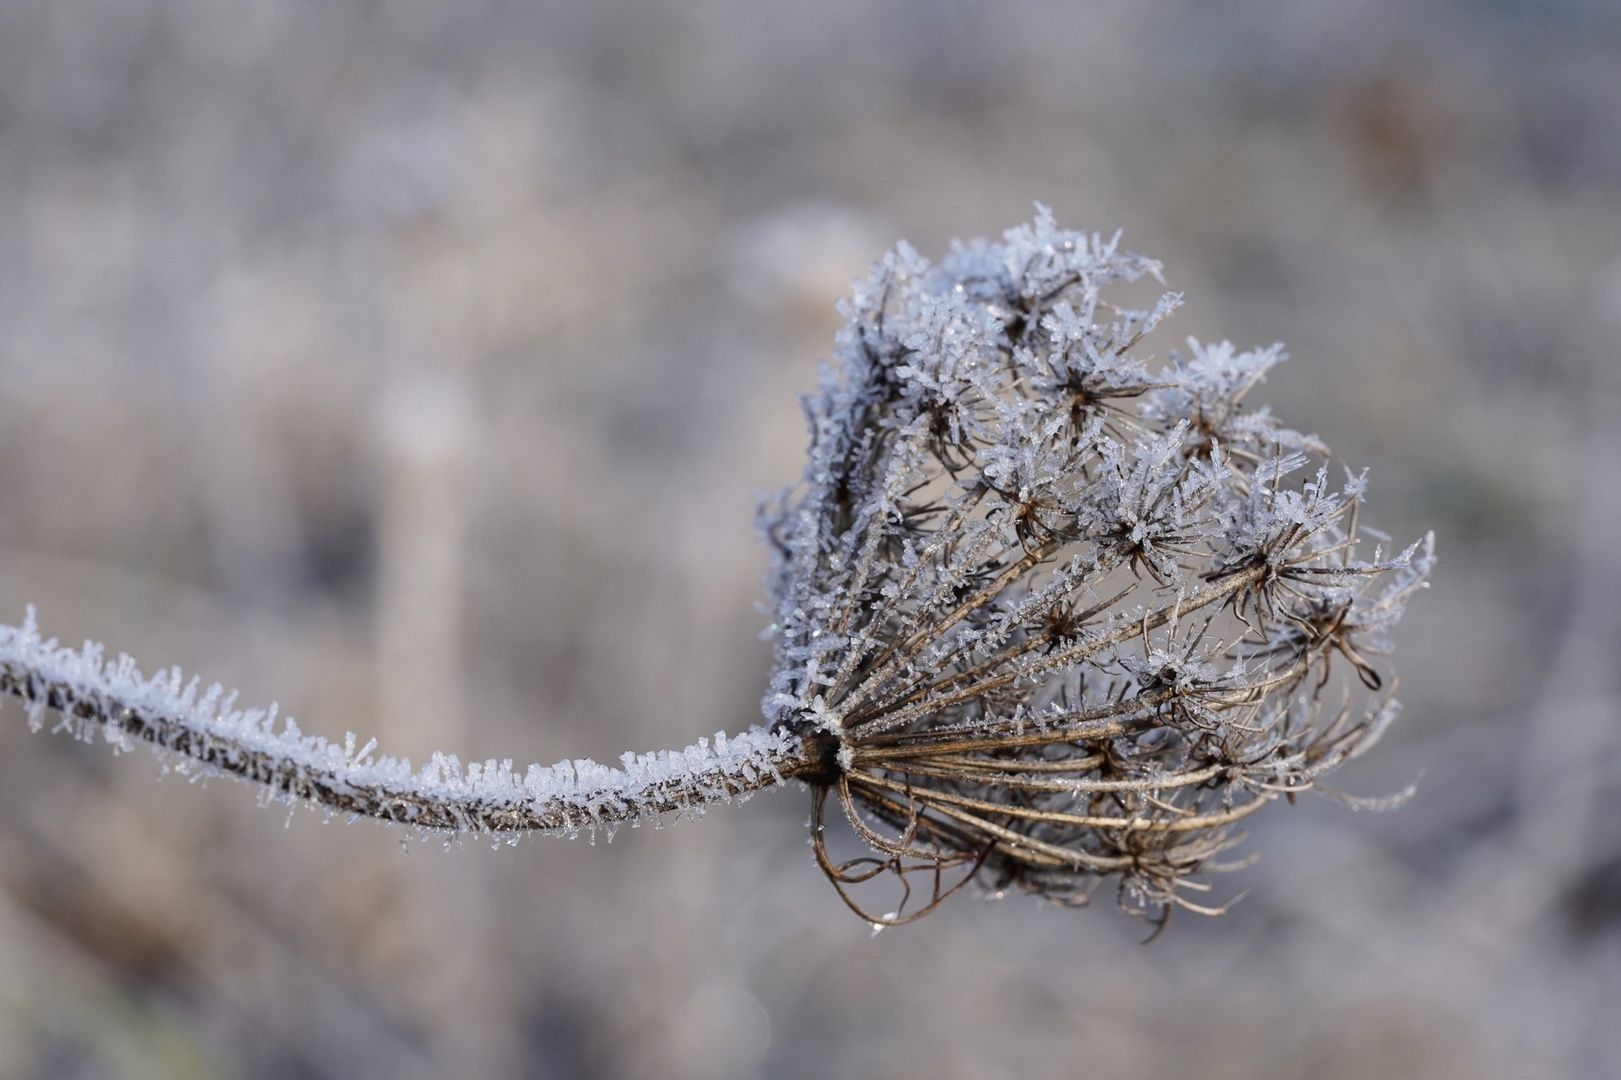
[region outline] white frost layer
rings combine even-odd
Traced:
[[[352,732],[340,744],[318,735],[304,735],[290,716],[278,721],[278,709],[237,709],[237,694],[215,684],[202,691],[198,677],[185,682],[178,666],[145,678],[129,655],[104,661],[102,644],[87,641],[78,651],[40,637],[32,605],[21,627],[0,625],[0,675],[26,704],[32,729],[40,730],[51,689],[65,690],[74,701],[96,704],[90,720],[65,718],[58,729],[85,731],[89,723],[100,724],[107,739],[128,750],[134,739],[119,723],[130,714],[142,720],[143,738],[161,749],[207,746],[217,761],[241,762],[260,757],[252,777],[275,788],[289,777],[299,782],[279,790],[329,789],[348,799],[348,808],[404,822],[450,819],[460,828],[575,829],[657,817],[664,810],[696,808],[714,801],[728,801],[782,781],[779,769],[790,759],[796,741],[786,734],[758,727],[735,737],[719,732],[679,751],[623,755],[618,769],[587,759],[566,760],[548,767],[532,764],[520,776],[510,759],[462,765],[456,756],[437,753],[417,772],[408,759],[375,755],[375,739],[359,746]]]

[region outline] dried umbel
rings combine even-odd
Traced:
[[[1377,692],[1381,633],[1394,622],[1430,567],[1430,549],[1358,557],[1359,475],[1334,488],[1324,447],[1243,401],[1283,352],[1193,344],[1156,371],[1135,352],[1181,301],[1168,292],[1149,310],[1120,309],[1105,298],[1108,287],[1159,275],[1159,265],[1098,238],[1059,229],[1044,209],[1033,225],[1009,231],[1002,244],[959,245],[936,267],[903,245],[879,263],[848,304],[836,364],[808,405],[813,439],[804,483],[766,518],[776,550],[777,669],[765,709],[774,726],[823,742],[828,760],[815,775],[817,858],[840,887],[883,870],[925,874],[938,903],[943,866],[968,866],[982,879],[1069,903],[1085,901],[1098,880],[1118,875],[1120,905],[1143,914],[1190,905],[1182,893],[1235,842],[1234,825],[1274,798],[1313,788],[1324,773],[1369,747],[1397,713],[1388,697],[1359,712],[1342,696],[1324,704],[1336,664]],[[831,797],[877,856],[835,865],[821,843],[821,817]]]
[[[807,405],[812,438],[806,475],[762,517],[774,555],[776,669],[764,704],[767,725],[670,753],[625,756],[619,769],[580,759],[517,774],[509,761],[467,765],[438,754],[424,767],[311,735],[170,671],[147,680],[127,657],[107,664],[94,644],[76,652],[40,638],[33,624],[0,628],[0,688],[25,700],[36,727],[53,707],[71,732],[153,745],[177,764],[252,780],[270,795],[443,834],[606,831],[736,798],[795,777],[812,787],[815,857],[848,903],[878,925],[916,919],[970,880],[1075,904],[1112,878],[1124,909],[1162,919],[1176,906],[1213,910],[1187,899],[1240,837],[1236,825],[1271,800],[1316,788],[1322,775],[1369,747],[1398,712],[1375,661],[1389,651],[1381,638],[1428,575],[1432,547],[1362,553],[1357,518],[1363,478],[1331,479],[1326,448],[1244,401],[1283,352],[1196,345],[1157,369],[1137,355],[1144,340],[1181,302],[1173,293],[1144,311],[1111,305],[1104,291],[1159,275],[1159,265],[1098,238],[1056,228],[1047,211],[1000,242],[959,245],[937,266],[903,245],[879,262],[848,303],[836,361]],[[822,824],[831,799],[872,854],[838,862],[828,852]],[[903,883],[902,903],[883,916],[863,910],[849,887],[888,873]]]

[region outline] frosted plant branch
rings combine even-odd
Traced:
[[[676,752],[624,756],[618,769],[583,758],[515,773],[511,760],[462,764],[453,756],[437,755],[415,772],[408,760],[375,755],[375,741],[358,747],[352,734],[342,744],[302,733],[291,717],[278,722],[277,709],[239,709],[218,684],[202,691],[196,678],[185,684],[178,668],[145,678],[128,656],[105,662],[100,645],[89,643],[77,651],[40,638],[32,609],[22,627],[0,626],[0,690],[23,700],[33,729],[42,728],[47,708],[60,713],[56,729],[87,740],[98,733],[125,752],[142,743],[170,756],[181,771],[196,769],[257,783],[272,798],[313,803],[341,813],[374,818],[435,833],[570,833],[654,820],[668,812],[693,812],[715,802],[739,800],[805,768],[803,741],[760,728],[731,738],[722,733]]]
[[[877,262],[846,303],[834,361],[805,405],[812,435],[804,477],[761,511],[761,530],[772,548],[775,666],[763,705],[766,726],[671,753],[625,756],[618,770],[579,760],[515,774],[509,761],[466,765],[438,754],[420,771],[365,746],[330,743],[170,672],[145,680],[127,658],[105,663],[97,645],[75,652],[41,640],[33,623],[0,630],[0,689],[24,700],[36,728],[50,707],[82,738],[98,730],[121,748],[142,740],[187,766],[242,777],[278,797],[437,832],[576,832],[694,811],[794,778],[811,786],[815,858],[851,908],[880,925],[916,919],[972,880],[998,892],[1011,886],[1063,904],[1085,904],[1100,881],[1114,880],[1120,907],[1162,921],[1177,907],[1219,911],[1189,899],[1242,836],[1236,827],[1271,801],[1318,789],[1327,773],[1372,746],[1400,712],[1387,690],[1386,637],[1434,565],[1431,539],[1398,551],[1359,523],[1365,476],[1331,481],[1327,447],[1246,401],[1284,352],[1196,342],[1160,363],[1136,351],[1182,303],[1169,291],[1137,309],[1104,296],[1160,277],[1160,265],[1101,237],[1061,229],[1046,210],[997,242],[960,243],[937,265],[903,244]],[[822,822],[834,803],[872,854],[839,862],[829,854]],[[887,876],[900,881],[900,901],[876,916],[855,891]],[[1389,805],[1327,792],[1357,808]]]

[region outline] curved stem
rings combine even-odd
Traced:
[[[455,757],[437,754],[415,773],[408,760],[372,756],[373,742],[357,750],[352,734],[342,745],[302,733],[290,718],[277,730],[276,709],[239,711],[218,685],[200,694],[196,678],[183,687],[179,668],[145,679],[129,657],[104,663],[100,646],[88,644],[79,652],[39,638],[31,610],[23,627],[0,626],[0,691],[22,700],[37,731],[48,707],[64,718],[56,728],[86,738],[99,729],[107,740],[127,749],[141,742],[215,772],[261,785],[276,799],[314,802],[332,810],[437,832],[570,832],[654,819],[666,812],[694,810],[714,803],[735,801],[822,766],[822,751],[810,740],[784,731],[759,728],[731,738],[722,733],[680,751],[623,755],[620,769],[581,759],[514,773],[511,761],[460,764]]]

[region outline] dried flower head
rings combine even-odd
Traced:
[[[37,728],[47,707],[62,714],[56,730],[151,746],[178,767],[254,781],[268,797],[442,834],[598,831],[739,798],[794,777],[812,786],[815,857],[848,903],[880,926],[918,918],[972,879],[1077,905],[1112,877],[1123,909],[1163,920],[1177,906],[1210,911],[1185,897],[1240,838],[1234,826],[1271,800],[1317,787],[1320,776],[1371,746],[1398,711],[1388,694],[1353,709],[1350,679],[1382,692],[1383,635],[1430,572],[1432,544],[1359,557],[1360,474],[1332,485],[1324,446],[1243,401],[1283,352],[1191,344],[1156,370],[1135,351],[1181,302],[1172,292],[1144,311],[1110,305],[1104,289],[1159,275],[1159,265],[1098,237],[1058,229],[1047,210],[1000,242],[959,245],[937,266],[903,244],[877,264],[846,305],[836,362],[807,404],[812,440],[804,478],[762,515],[773,548],[776,658],[761,728],[667,753],[623,756],[621,769],[582,759],[515,772],[511,760],[476,764],[437,754],[419,770],[353,738],[334,743],[170,670],[145,678],[130,659],[42,640],[33,621],[0,629],[0,690],[23,699]],[[830,857],[821,825],[831,798],[874,854],[842,862]],[[877,917],[861,909],[849,886],[895,874],[905,890],[897,910]],[[921,874],[929,895],[914,901],[910,882]]]
[[[1059,229],[1044,207],[1033,224],[1009,231],[1002,242],[959,245],[937,266],[903,244],[876,265],[845,306],[836,362],[807,406],[813,439],[804,480],[763,515],[775,552],[776,670],[764,708],[772,725],[821,746],[822,766],[800,773],[814,784],[816,857],[840,891],[886,871],[931,882],[927,901],[873,921],[907,921],[949,895],[942,870],[1070,903],[1084,903],[1100,880],[1115,876],[1122,908],[1159,917],[1190,903],[1183,894],[1239,839],[1234,826],[1272,799],[1313,788],[1324,773],[1370,746],[1398,712],[1389,696],[1355,712],[1343,687],[1325,707],[1337,663],[1379,691],[1383,633],[1429,573],[1432,546],[1358,557],[1359,474],[1332,485],[1324,447],[1243,401],[1283,352],[1196,344],[1156,371],[1135,350],[1182,301],[1168,292],[1148,311],[1110,305],[1107,288],[1159,274],[1160,265],[1098,237]],[[875,855],[835,864],[822,841],[822,815],[831,797]]]

